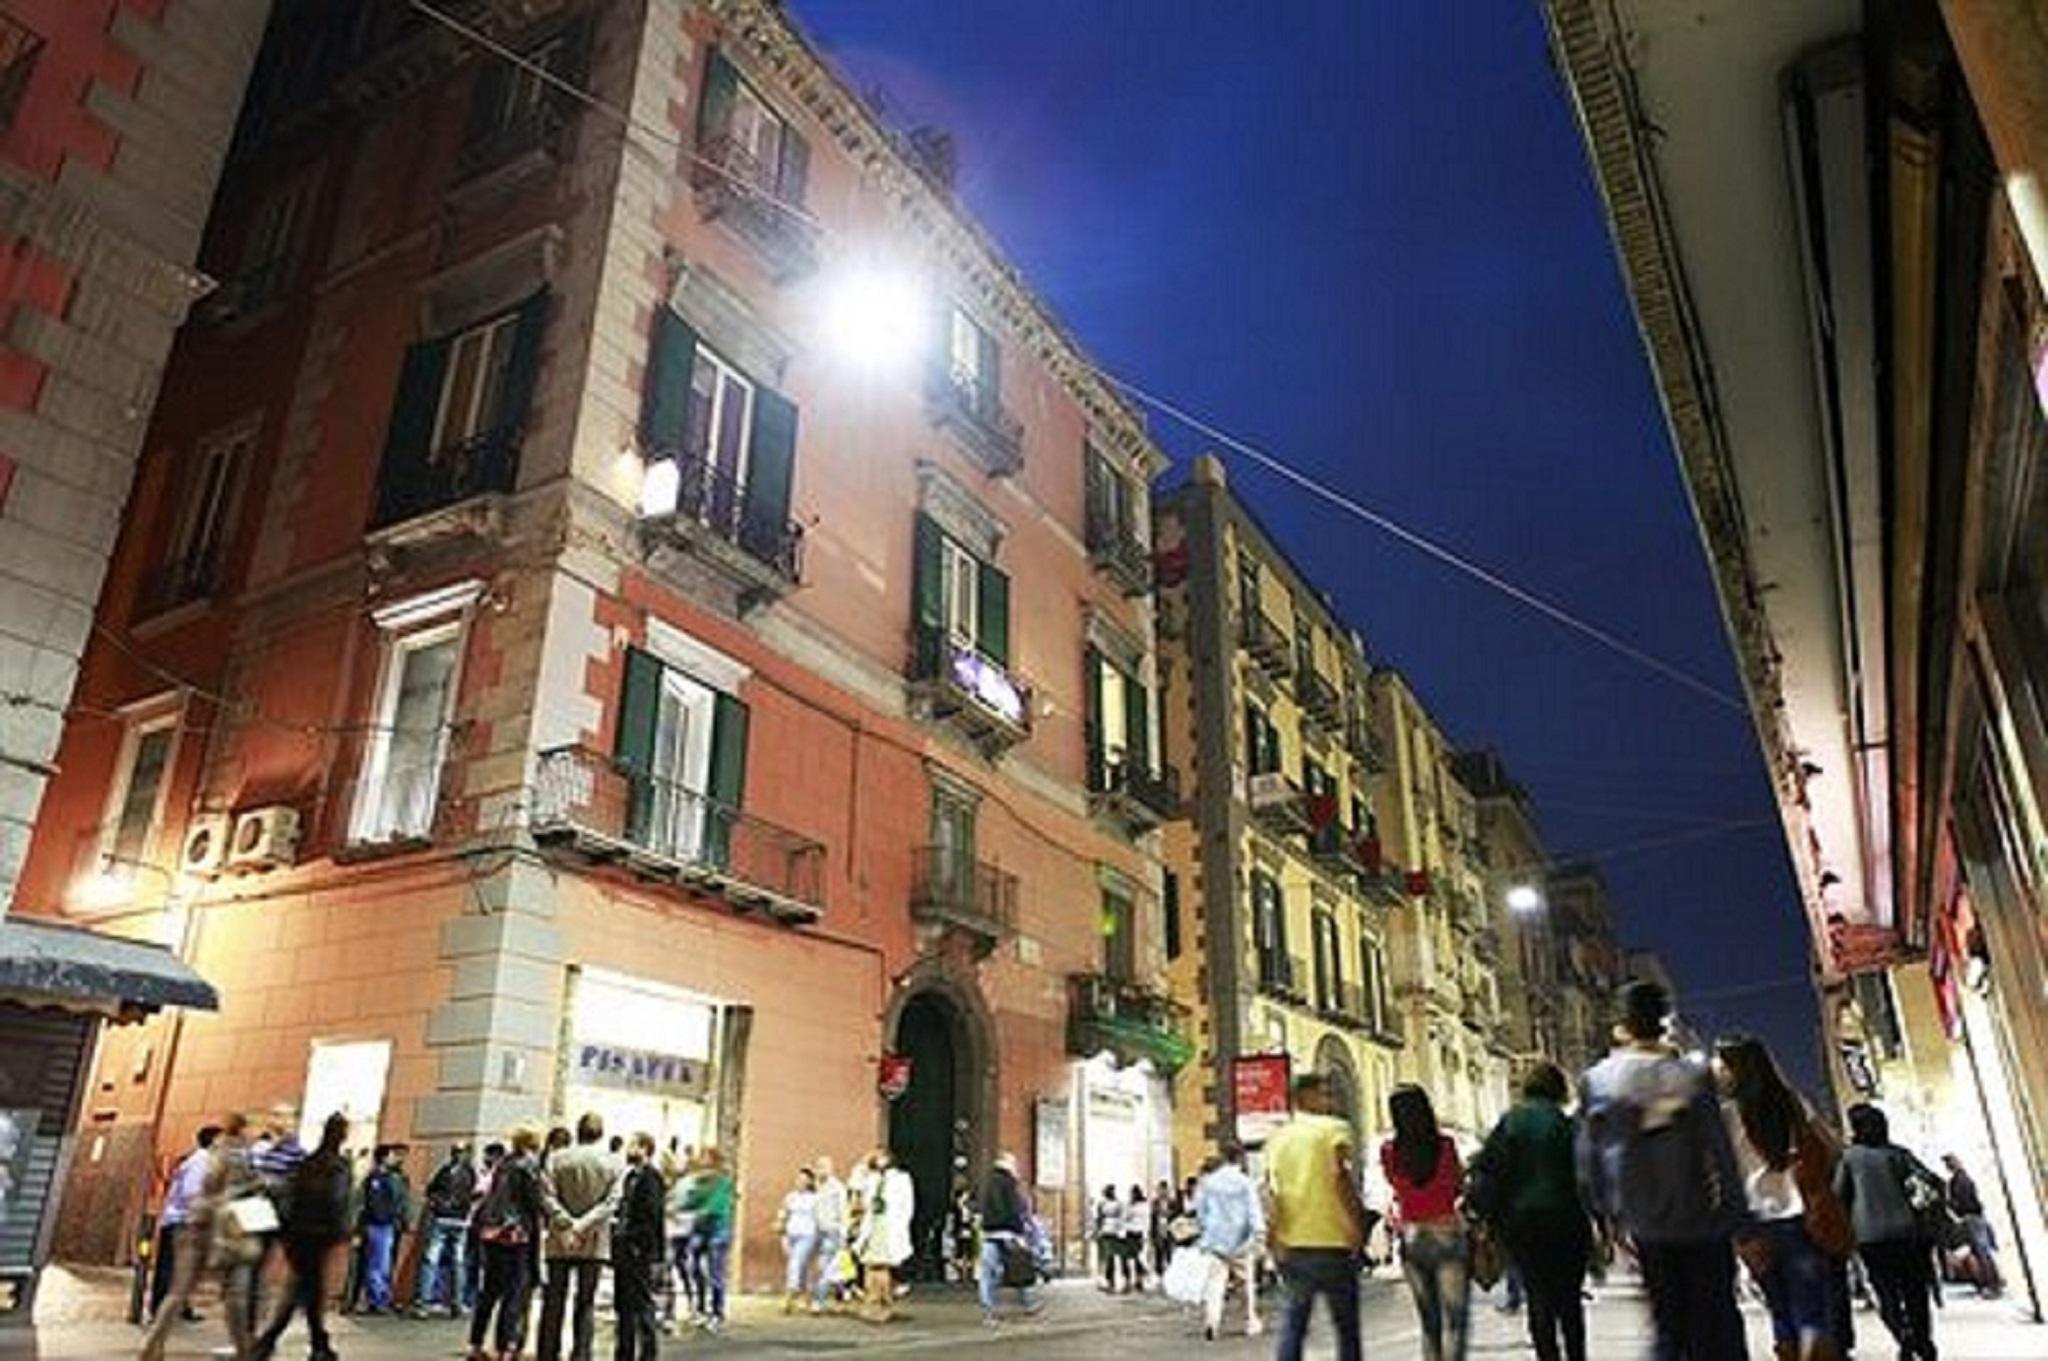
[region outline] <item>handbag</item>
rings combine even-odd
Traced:
[[[1039,1281],[1039,1265],[1035,1255],[1027,1244],[1013,1237],[1005,1237],[1001,1242],[1002,1286],[1019,1290],[1034,1285]]]
[[[1180,1247],[1173,1253],[1161,1282],[1162,1289],[1168,1298],[1183,1304],[1197,1304],[1203,1301],[1213,1261],[1209,1255],[1193,1247]]]
[[[1470,1230],[1470,1274],[1473,1283],[1481,1290],[1490,1290],[1501,1278],[1505,1269],[1505,1259],[1497,1237],[1491,1227],[1483,1223],[1475,1223]]]

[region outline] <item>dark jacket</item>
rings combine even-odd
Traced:
[[[649,1162],[629,1166],[624,1176],[617,1219],[611,1243],[614,1259],[646,1263],[661,1262],[664,1253],[665,1185],[659,1170]]]
[[[411,1214],[410,1189],[402,1172],[394,1167],[375,1167],[365,1177],[359,1221],[365,1226],[395,1225],[402,1228],[408,1223]]]
[[[436,1220],[465,1220],[469,1215],[477,1184],[477,1172],[467,1159],[456,1159],[444,1164],[431,1178],[426,1190],[427,1211]]]
[[[490,1188],[477,1210],[475,1222],[479,1236],[489,1243],[508,1230],[520,1241],[530,1243],[538,1241],[542,1229],[544,1208],[539,1170],[531,1156],[521,1153],[504,1156],[493,1171]]]
[[[1578,1187],[1574,1125],[1555,1102],[1529,1098],[1511,1109],[1497,1124],[1487,1140],[1474,1172],[1491,1186],[1489,1217],[1511,1238],[1572,1238],[1590,1234]]]
[[[991,1170],[982,1192],[980,1210],[983,1232],[1023,1233],[1026,1226],[1026,1209],[1023,1194],[1015,1176],[1002,1167]]]
[[[350,1170],[344,1156],[316,1152],[300,1161],[291,1174],[285,1197],[288,1213],[283,1227],[291,1238],[308,1243],[333,1244],[349,1237],[348,1215],[351,1192]]]

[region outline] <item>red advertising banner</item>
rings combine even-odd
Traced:
[[[1243,1056],[1234,1059],[1232,1076],[1236,1115],[1236,1136],[1239,1142],[1248,1146],[1261,1144],[1289,1118],[1290,1060],[1283,1054]]]

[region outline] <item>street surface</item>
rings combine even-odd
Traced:
[[[921,1292],[906,1302],[904,1319],[882,1328],[843,1318],[784,1317],[769,1300],[736,1300],[732,1328],[718,1339],[695,1334],[667,1342],[663,1354],[681,1357],[945,1356],[969,1350],[1039,1361],[1086,1361],[1109,1356],[1182,1361],[1193,1353],[1226,1361],[1270,1357],[1273,1336],[1245,1339],[1235,1307],[1225,1322],[1230,1334],[1211,1347],[1202,1345],[1198,1318],[1157,1297],[1106,1297],[1086,1282],[1070,1281],[1053,1286],[1041,1313],[987,1330],[970,1295],[958,1289]],[[139,1332],[124,1323],[107,1321],[118,1313],[110,1288],[101,1285],[45,1291],[44,1323],[31,1336],[0,1330],[0,1361],[100,1361],[133,1355]],[[1984,1303],[1956,1294],[1936,1322],[1945,1361],[2037,1361],[2048,1353],[2048,1329],[2022,1324],[2011,1302]],[[344,1361],[405,1361],[462,1356],[467,1335],[461,1325],[445,1321],[340,1318],[335,1321],[335,1343]],[[1366,1286],[1366,1353],[1376,1361],[1407,1361],[1420,1355],[1419,1337],[1403,1285],[1384,1269]],[[1603,1291],[1592,1307],[1590,1353],[1597,1360],[1644,1356],[1645,1308],[1633,1288],[1619,1286]],[[1493,1306],[1498,1294],[1474,1304],[1474,1356],[1531,1356],[1521,1318],[1500,1315]],[[206,1321],[177,1333],[168,1355],[180,1361],[211,1357],[224,1342],[216,1307],[208,1307]],[[1860,1356],[1888,1361],[1894,1351],[1874,1313],[1858,1313]],[[1751,1310],[1752,1357],[1769,1358],[1768,1330],[1761,1315]],[[1319,1319],[1308,1355],[1319,1360],[1333,1355],[1325,1319]],[[289,1361],[303,1355],[304,1334],[295,1327],[278,1354]],[[600,1338],[598,1356],[611,1354],[609,1327]]]

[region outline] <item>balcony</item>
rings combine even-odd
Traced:
[[[0,133],[11,129],[45,45],[42,36],[11,17],[0,15]]]
[[[482,498],[510,493],[516,484],[523,429],[515,426],[486,430],[424,458],[408,458],[381,469],[372,533],[396,545],[461,533],[495,533],[496,515],[487,507],[472,504]]]
[[[1274,836],[1283,838],[1312,831],[1307,799],[1300,786],[1283,772],[1270,771],[1252,775],[1248,782],[1248,800],[1252,815]]]
[[[935,630],[919,630],[913,663],[914,695],[932,718],[952,724],[991,757],[1028,738],[1032,732],[1034,697],[1030,684],[968,643]]]
[[[1334,684],[1313,667],[1307,658],[1303,657],[1297,683],[1297,694],[1305,715],[1326,729],[1334,732],[1341,731],[1344,714],[1342,694]]]
[[[1344,725],[1344,744],[1357,763],[1368,773],[1379,773],[1386,769],[1385,753],[1368,715],[1355,705],[1346,718]]]
[[[777,181],[778,168],[764,164],[749,147],[728,133],[704,137],[691,160],[690,179],[699,212],[704,219],[719,221],[747,243],[761,258],[777,281],[786,282],[815,272],[818,262],[819,228],[802,206],[782,200]]]
[[[1088,507],[1085,526],[1090,565],[1118,586],[1127,597],[1143,596],[1152,590],[1153,575],[1149,549],[1138,538],[1131,526],[1091,499]]]
[[[641,532],[643,546],[657,570],[666,568],[665,554],[676,553],[708,567],[738,589],[742,608],[783,596],[800,582],[804,531],[802,525],[748,495],[748,488],[700,455],[677,450],[649,450],[643,501]],[[667,493],[667,484],[674,483],[673,501]]]
[[[456,207],[474,207],[515,186],[545,174],[560,165],[569,112],[565,99],[552,90],[506,116],[505,122],[473,128],[458,152],[457,182],[448,195]]]
[[[1003,407],[994,377],[968,375],[942,362],[927,369],[925,386],[926,406],[933,422],[952,429],[972,459],[990,476],[1006,476],[1021,470],[1023,458],[1021,423]]]
[[[546,850],[591,864],[617,864],[646,880],[682,885],[723,899],[740,910],[759,910],[784,921],[813,922],[823,913],[824,845],[670,780],[624,768],[607,755],[577,746],[541,752],[532,802],[531,835]]]
[[[1016,876],[974,859],[968,851],[955,847],[928,845],[914,848],[910,907],[913,920],[925,925],[960,930],[976,943],[977,952],[984,957],[1002,940],[1015,933],[1018,884]]]
[[[1195,1044],[1180,1031],[1182,1008],[1168,997],[1140,985],[1100,974],[1071,974],[1067,980],[1068,996],[1067,1049],[1075,1057],[1090,1057],[1106,1050],[1124,1065],[1148,1059],[1158,1071],[1170,1077],[1194,1057]]]
[[[1284,628],[1261,608],[1253,607],[1243,610],[1240,643],[1248,654],[1277,679],[1285,680],[1293,674],[1295,649]]]
[[[1178,815],[1182,804],[1178,770],[1164,764],[1155,771],[1139,767],[1120,757],[1113,758],[1098,757],[1090,762],[1090,805],[1092,813],[1120,824],[1131,836],[1149,832]]]
[[[1309,850],[1311,857],[1320,868],[1333,873],[1350,874],[1357,864],[1352,836],[1346,828],[1333,817],[1314,827],[1309,836]]]

